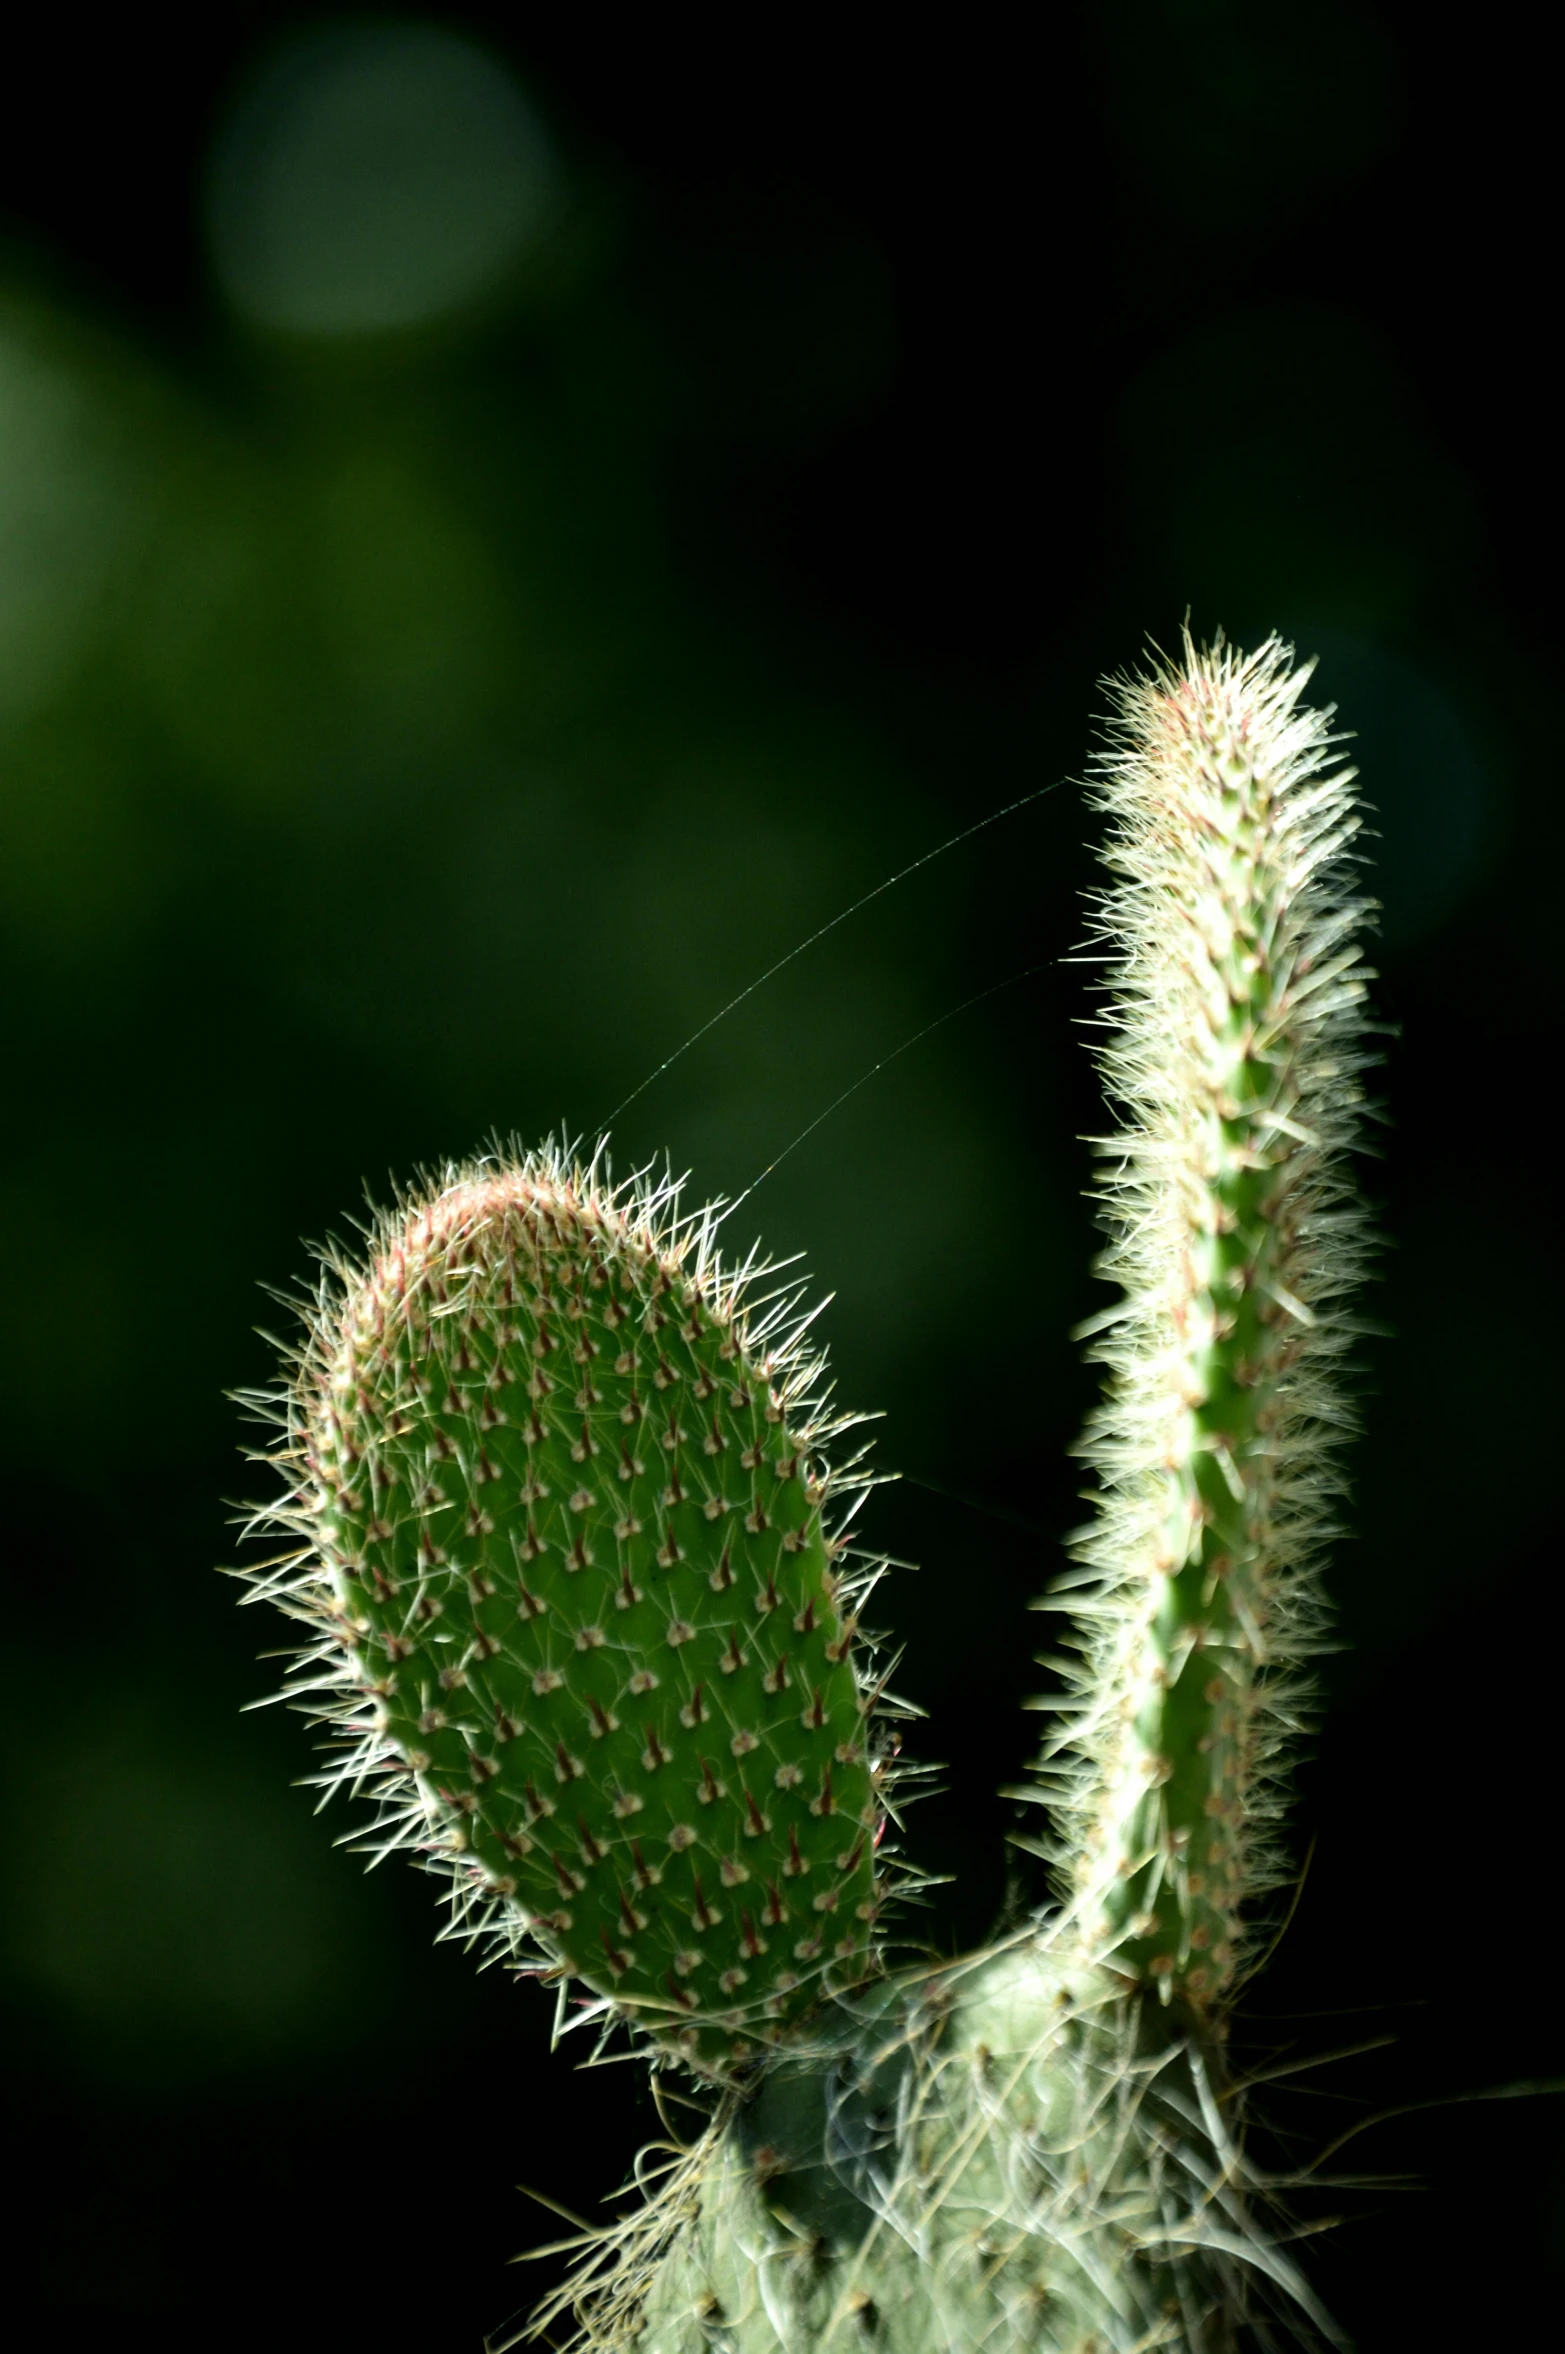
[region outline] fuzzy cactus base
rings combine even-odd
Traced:
[[[1127,1998],[1122,1979],[1083,1962],[1074,1941],[1032,1931],[959,1963],[913,1972],[830,2005],[670,2173],[654,2200],[619,2231],[588,2240],[579,2278],[536,2318],[541,2330],[573,2303],[585,2347],[662,2354],[968,2354],[1142,2354],[1155,2346],[1227,2354],[1240,2322],[1280,2306],[1313,2310],[1288,2254],[1268,2235],[1245,2171],[1220,2053],[1198,2018],[1157,1999]]]

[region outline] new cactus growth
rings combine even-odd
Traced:
[[[1335,1383],[1363,1241],[1344,1163],[1358,1120],[1362,994],[1351,782],[1285,648],[1195,650],[1121,690],[1116,734],[1095,775],[1113,881],[1094,912],[1114,995],[1103,1071],[1123,1124],[1102,1146],[1107,1273],[1125,1296],[1099,1323],[1108,1394],[1084,1441],[1097,1501],[1065,1588],[1077,1622],[1060,1727],[1027,1794],[1050,1802],[1058,1905],[983,1954],[886,1972],[877,1938],[884,1789],[834,1496],[863,1486],[856,1464],[828,1472],[826,1398],[792,1296],[749,1309],[752,1270],[723,1272],[712,1215],[680,1219],[673,1196],[548,1152],[456,1172],[377,1223],[366,1259],[331,1269],[285,1393],[287,1498],[276,1514],[303,1542],[256,1583],[312,1628],[291,1686],[345,1748],[326,1781],[381,1790],[380,1844],[408,1844],[450,1876],[457,1921],[542,1974],[584,1981],[599,2017],[644,2034],[655,2067],[688,2065],[711,2084],[712,2124],[626,2225],[585,2238],[580,2270],[532,2327],[575,2309],[583,2347],[661,2354],[824,2354],[827,2348],[1221,2354],[1261,2309],[1321,2319],[1268,2224],[1222,2059],[1227,2012],[1263,1894],[1280,1876],[1281,1775],[1321,1614],[1316,1581],[1347,1413]]]
[[[1362,901],[1343,885],[1343,856],[1357,830],[1349,771],[1331,759],[1327,715],[1300,704],[1304,673],[1272,642],[1249,659],[1223,649],[1122,689],[1117,738],[1098,772],[1098,798],[1111,820],[1106,860],[1119,879],[1096,910],[1117,999],[1102,1066],[1125,1125],[1103,1141],[1102,1202],[1111,1240],[1100,1270],[1124,1288],[1097,1348],[1111,1381],[1083,1448],[1098,1477],[1097,1517],[1075,1544],[1087,1581],[1075,1604],[1087,1640],[1047,1792],[1077,1898],[1123,1970],[1212,2007],[1231,1986],[1254,1902],[1285,1866],[1273,1838],[1278,1775],[1301,1696],[1296,1670],[1319,1629],[1317,1568],[1347,1415],[1335,1376],[1350,1333],[1340,1310],[1363,1260],[1360,1216],[1345,1174],[1359,1107]]]

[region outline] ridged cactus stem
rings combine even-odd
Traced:
[[[1349,1333],[1340,1306],[1364,1255],[1360,1222],[1343,1170],[1358,1113],[1364,971],[1354,934],[1366,908],[1352,888],[1353,774],[1333,752],[1329,715],[1300,703],[1308,675],[1274,639],[1247,658],[1222,646],[1199,653],[1186,638],[1183,665],[1121,686],[1117,731],[1096,775],[1115,883],[1097,903],[1097,930],[1112,959],[1113,1022],[1101,1065],[1124,1124],[1101,1143],[1103,1211],[1111,1239],[1100,1270],[1124,1288],[1096,1350],[1111,1378],[1083,1446],[1097,1476],[1096,1519],[1078,1540],[1086,1640],[1055,1761],[1072,1895],[1118,1970],[1208,2007],[1232,1988],[1252,1899],[1277,1878],[1278,1746],[1297,1721],[1300,1662],[1319,1642],[1316,1564],[1336,1483],[1333,1454],[1349,1420],[1335,1380]]]

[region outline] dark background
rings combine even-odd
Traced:
[[[258,1489],[226,1389],[267,1379],[269,1302],[372,1187],[502,1132],[588,1131],[698,1024],[837,909],[983,814],[1086,766],[1101,677],[1192,623],[1317,651],[1379,811],[1385,1154],[1366,1174],[1390,1249],[1373,1305],[1351,1541],[1332,1569],[1342,1634],[1297,1811],[1313,1867],[1240,2043],[1258,2071],[1389,2037],[1269,2094],[1275,2162],[1296,2167],[1374,2112],[1434,2104],[1366,2131],[1326,2169],[1366,2184],[1296,2202],[1351,2218],[1310,2260],[1326,2300],[1363,2350],[1523,2343],[1564,2284],[1565,2122],[1558,2097],[1459,2102],[1563,2069],[1549,1902],[1559,1734],[1553,1350],[1559,1281],[1548,1123],[1558,1047],[1558,667],[1549,80],[1503,12],[1448,38],[1414,8],[1104,0],[1042,13],[969,9],[922,31],[879,14],[435,10],[514,75],[544,127],[548,221],[492,283],[402,332],[293,334],[249,315],[206,229],[279,42],[380,21],[262,7],[12,24],[0,94],[0,958],[7,1011],[0,1216],[6,1249],[3,2044],[17,2304],[40,2344],[479,2350],[549,2277],[504,2266],[556,2228],[515,2183],[590,2211],[656,2124],[639,2075],[546,2053],[547,2000],[431,1940],[431,1889],[397,1865],[369,1879],[309,1810],[307,1737],[281,1710],[241,1718],[286,1632],[235,1612],[225,1503]],[[1047,1624],[1025,1617],[1076,1514],[1067,1448],[1092,1391],[1068,1328],[1096,1304],[1084,1134],[1101,1127],[1074,965],[1090,825],[1069,783],[881,897],[719,1026],[615,1123],[620,1165],[666,1148],[702,1192],[742,1189],[835,1097],[930,1022],[1034,966],[879,1072],[779,1167],[737,1223],[810,1258],[845,1399],[886,1409],[870,1537],[921,1564],[886,1604],[946,1787],[910,1819],[913,1852],[950,1874],[921,1927],[946,1948],[984,1937],[1006,1901],[1006,1847]]]

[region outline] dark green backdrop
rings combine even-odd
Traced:
[[[477,7],[433,12],[517,78],[539,123],[548,215],[517,265],[424,328],[357,336],[288,334],[248,319],[202,229],[266,59],[331,19],[270,7],[17,28],[0,107],[0,956],[6,1027],[0,1229],[5,1238],[2,2073],[29,2343],[474,2353],[543,2282],[505,2262],[554,2228],[515,2183],[590,2207],[657,2124],[636,2074],[547,2056],[547,2001],[431,1941],[431,1891],[399,1866],[369,1879],[310,1810],[306,1736],[281,1711],[243,1717],[283,1631],[235,1611],[225,1504],[257,1489],[225,1390],[263,1380],[306,1245],[413,1168],[502,1133],[589,1132],[696,1026],[835,911],[987,812],[1085,767],[1100,675],[1193,625],[1293,635],[1354,730],[1379,818],[1388,1127],[1369,1181],[1394,1244],[1375,1301],[1352,1541],[1332,1570],[1343,1630],[1298,1815],[1314,1866],[1245,2034],[1255,2066],[1393,2038],[1274,2094],[1275,2161],[1298,2165],[1368,2113],[1561,2069],[1547,1901],[1557,1769],[1553,1163],[1545,1145],[1558,1049],[1558,652],[1546,606],[1556,439],[1538,286],[1543,77],[1501,30],[1442,46],[1413,8],[1118,0],[1023,20],[997,8],[916,30],[877,13],[637,20]],[[841,1092],[928,1025],[1015,974],[872,1078],[769,1175],[733,1231],[809,1258],[845,1400],[886,1410],[868,1536],[919,1566],[888,1593],[923,1757],[951,1761],[909,1838],[946,1887],[922,1927],[949,1947],[1041,1891],[994,1788],[1024,1766],[1045,1623],[1025,1616],[1076,1513],[1067,1449],[1091,1390],[1067,1331],[1095,1305],[1084,1135],[1102,1123],[1079,1023],[1087,819],[1069,781],[872,903],[706,1036],[614,1125],[620,1165],[667,1151],[700,1191],[741,1191]],[[1430,2109],[1367,2131],[1328,2169],[1375,2179],[1300,2205],[1353,2216],[1315,2268],[1363,2349],[1523,2343],[1561,2283],[1562,2106],[1543,2099]]]

